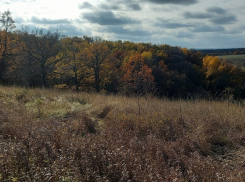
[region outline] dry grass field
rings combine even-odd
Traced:
[[[215,101],[193,100],[192,101],[160,99],[148,97],[129,97],[90,93],[78,93],[67,91],[36,89],[28,89],[13,87],[0,87],[0,181],[102,181],[123,182],[129,181],[134,182],[151,181],[203,181],[207,182],[222,181],[245,181],[245,107],[240,103],[233,103],[229,101]]]
[[[218,56],[218,57],[226,60],[230,63],[237,66],[242,67],[240,68],[245,69],[245,54],[241,54],[239,55],[228,55]]]

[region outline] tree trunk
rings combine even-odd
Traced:
[[[6,66],[5,59],[3,58],[1,59],[0,60],[0,82],[1,84],[5,84],[5,78],[4,78],[6,70]]]
[[[3,82],[3,78],[4,72],[3,74],[4,70],[4,64],[3,59],[0,59],[0,83],[3,84],[4,80]]]
[[[41,65],[41,77],[42,81],[42,85],[45,89],[47,87],[46,78],[46,74],[47,76],[46,70],[44,66],[45,65]]]
[[[95,88],[96,92],[100,92],[100,79],[99,75],[100,77],[99,72],[99,67],[95,68]]]
[[[79,91],[79,84],[77,76],[77,72],[75,70],[75,81],[76,91]]]

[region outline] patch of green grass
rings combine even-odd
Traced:
[[[242,68],[243,69],[245,69],[245,54],[240,54],[242,55],[226,55],[218,56],[219,58],[227,60],[228,62],[236,66],[238,66]]]
[[[218,56],[218,57],[223,59],[224,58],[228,60],[235,60],[240,59],[238,60],[242,59],[245,60],[245,54],[240,54],[238,55],[226,55]]]

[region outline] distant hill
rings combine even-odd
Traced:
[[[241,54],[245,54],[245,48],[231,48],[227,49],[196,49],[194,50],[199,51],[205,54],[214,55],[214,56],[223,55],[232,55]]]

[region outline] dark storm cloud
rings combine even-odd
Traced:
[[[194,32],[224,32],[225,30],[226,29],[222,26],[210,26],[205,25],[197,27],[192,30]]]
[[[183,28],[194,27],[194,25],[190,24],[186,23],[188,24],[176,22],[171,22],[173,21],[160,19],[159,20],[155,25],[155,26],[159,26],[163,28],[172,29]]]
[[[109,27],[107,29],[108,32],[120,35],[124,35],[137,36],[146,36],[151,35],[151,33],[143,30],[135,30],[125,29],[121,27],[113,26]]]
[[[93,5],[92,4],[88,2],[84,2],[84,3],[79,5],[79,9],[84,9],[93,7]]]
[[[183,5],[190,5],[195,4],[199,1],[195,0],[143,0],[146,2],[158,4],[168,4]]]
[[[224,9],[219,7],[210,7],[212,8],[208,8],[207,11],[208,12],[212,13],[223,14],[227,13],[227,10]]]
[[[66,19],[62,19],[54,20],[44,18],[40,19],[34,16],[31,18],[31,22],[38,24],[67,24],[71,23],[70,21]]]
[[[129,24],[140,23],[140,21],[132,19],[127,17],[121,16],[117,16],[111,11],[93,11],[95,12],[91,12],[82,14],[82,17],[87,20],[91,23],[96,23],[100,25],[120,25]]]
[[[223,16],[212,19],[210,21],[215,24],[231,24],[237,21],[237,20],[236,16],[232,15],[226,15],[228,16]]]

